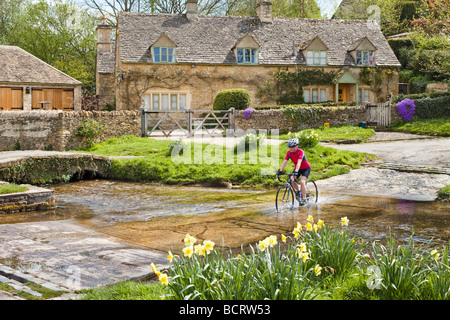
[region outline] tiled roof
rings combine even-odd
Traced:
[[[273,23],[263,23],[256,17],[204,16],[200,15],[194,20],[188,20],[185,15],[165,14],[121,13],[118,21],[121,62],[151,62],[149,47],[160,37],[163,32],[177,45],[176,60],[180,63],[235,64],[236,59],[232,49],[239,39],[249,33],[260,46],[259,55],[259,64],[266,65],[284,65],[305,64],[305,59],[299,51],[300,45],[318,36],[329,49],[328,56],[328,66],[341,66],[354,64],[353,58],[348,53],[348,47],[366,36],[377,49],[376,57],[377,65],[388,66],[400,66],[399,62],[379,28],[374,29],[362,20],[329,20],[315,19],[273,18]]]
[[[80,82],[53,67],[17,46],[10,46],[0,45],[0,83],[28,83],[51,84],[80,85]]]

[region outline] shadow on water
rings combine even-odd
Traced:
[[[450,237],[450,218],[448,205],[430,201],[418,201],[393,198],[338,194],[331,192],[321,192],[319,203],[313,204],[279,213],[275,212],[274,202],[276,189],[217,189],[189,186],[174,186],[99,180],[89,180],[54,186],[57,199],[57,208],[46,212],[32,212],[0,216],[0,224],[11,223],[73,219],[84,225],[97,231],[143,247],[165,251],[180,248],[186,232],[200,239],[208,239],[226,247],[236,248],[242,245],[252,244],[271,234],[281,234],[290,235],[297,222],[303,223],[308,215],[332,225],[338,225],[341,217],[347,216],[350,221],[349,229],[368,241],[383,240],[391,233],[400,241],[407,241],[413,233],[416,243],[424,244],[432,239],[435,244],[448,244]]]

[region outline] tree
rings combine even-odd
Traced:
[[[96,32],[95,34],[96,19],[85,9],[67,0],[54,0],[50,3],[44,0],[35,1],[23,0],[20,6],[16,6],[14,14],[9,16],[10,21],[7,34],[4,36],[3,43],[18,46],[42,60],[82,82],[85,90],[92,92],[95,82]]]

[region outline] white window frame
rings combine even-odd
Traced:
[[[359,88],[358,91],[358,103],[361,104],[365,103],[366,102],[370,102],[370,89],[368,88]]]
[[[356,65],[361,66],[374,66],[375,64],[375,51],[371,50],[357,50],[356,53]]]
[[[237,64],[241,65],[243,64],[254,65],[259,63],[259,58],[258,60],[259,54],[259,50],[254,48],[237,48],[236,51],[236,60]],[[242,49],[242,62],[239,61],[240,52]]]
[[[304,103],[320,103],[327,102],[327,89],[323,87],[310,87],[306,88],[303,88],[303,93]]]
[[[181,92],[165,91],[163,92],[148,92],[144,94],[144,109],[152,111],[181,111],[189,109],[188,100],[188,92]]]
[[[152,47],[152,61],[155,63],[176,63],[176,48],[174,47],[169,47],[155,46],[157,47]],[[162,60],[163,56],[165,56],[165,61]],[[163,51],[166,51],[166,54],[163,55]],[[159,53],[155,52],[159,50]],[[172,54],[170,54],[170,51],[172,51]]]
[[[327,51],[325,50],[307,50],[306,53],[306,59],[307,65],[318,66],[323,66],[327,65]]]

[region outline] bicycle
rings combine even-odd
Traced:
[[[281,181],[279,175],[287,175],[288,179],[284,185],[280,186],[277,193],[275,202],[277,213],[286,207],[293,208],[295,199],[294,192],[294,188],[292,184],[294,173],[278,173],[278,180]],[[316,183],[312,180],[307,180],[305,184],[306,190],[306,203],[317,203],[318,199],[318,189]],[[300,191],[300,198],[301,196],[301,189]]]

